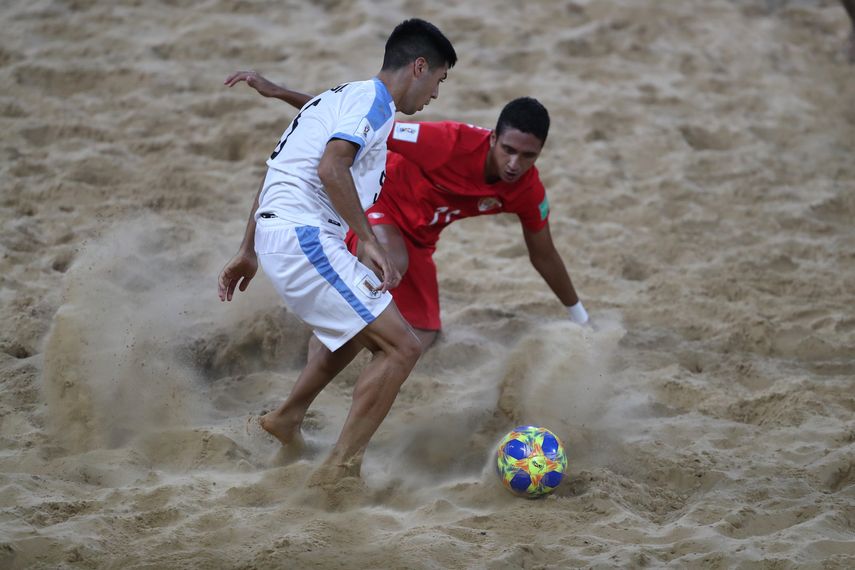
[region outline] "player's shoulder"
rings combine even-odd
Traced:
[[[456,123],[455,127],[457,134],[457,142],[459,150],[466,151],[473,150],[485,144],[489,138],[491,130],[477,125],[465,123]]]
[[[349,99],[364,100],[370,103],[378,99],[384,102],[391,101],[391,96],[385,86],[379,80],[373,79],[361,80],[342,83],[328,89],[319,96],[323,97],[327,97],[331,95],[339,95],[341,99]]]
[[[464,123],[454,123],[459,131],[476,136],[487,136],[490,134],[491,130],[487,128],[477,125],[469,123]]]
[[[519,196],[525,200],[531,200],[540,201],[545,194],[546,190],[540,178],[538,170],[536,166],[532,166],[519,180],[512,185],[511,192]]]
[[[374,83],[370,80],[361,80],[342,83],[328,89],[322,96],[339,95],[342,99],[351,98],[364,98],[368,99],[373,98],[375,91]]]
[[[457,123],[449,121],[431,122],[395,121],[391,137],[393,140],[402,141],[413,143],[434,143],[440,141],[445,141],[450,138],[456,138],[457,134]]]
[[[341,95],[340,99],[333,97],[324,97],[331,100],[333,105],[337,99],[342,109],[349,113],[366,113],[372,117],[372,124],[377,123],[378,125],[389,121],[393,118],[394,108],[393,99],[383,83],[375,78],[366,80],[344,83],[330,89],[323,95]]]
[[[454,121],[437,121],[437,122],[422,123],[431,126],[431,128],[457,134],[463,136],[478,138],[483,138],[489,136],[491,130],[472,124]]]
[[[397,121],[398,124],[415,126],[436,133],[440,133],[458,136],[469,136],[477,138],[483,138],[489,136],[490,130],[475,125],[453,121],[439,121],[421,122]]]
[[[342,91],[347,90],[349,91],[362,89],[365,90],[374,90],[374,80],[369,78],[370,79],[354,80],[345,82],[329,89],[332,91]]]

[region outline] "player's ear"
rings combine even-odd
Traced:
[[[492,130],[490,135],[489,144],[491,148],[495,146],[497,139],[496,130]]]
[[[429,66],[426,59],[420,56],[415,59],[413,63],[413,67],[414,75],[417,78],[421,77],[424,73],[429,72]]]

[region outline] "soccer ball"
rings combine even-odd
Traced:
[[[496,456],[498,473],[505,487],[515,494],[529,498],[536,498],[552,492],[561,482],[567,467],[567,461],[564,448],[557,436],[546,428],[533,426],[519,426],[506,435],[499,443]]]

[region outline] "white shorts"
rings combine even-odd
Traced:
[[[376,275],[348,251],[343,239],[338,233],[317,227],[295,225],[277,218],[258,218],[256,227],[255,248],[260,264],[289,309],[313,329],[315,334],[331,351],[335,351],[377,318],[392,300],[391,293],[373,291],[368,287],[379,288],[380,282]]]

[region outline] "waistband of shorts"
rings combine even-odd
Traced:
[[[348,228],[336,220],[330,219],[326,221],[318,219],[310,221],[303,219],[290,218],[278,212],[273,212],[265,211],[256,213],[256,227],[260,229],[288,228],[305,227],[316,227],[323,232],[340,236],[343,240]]]

